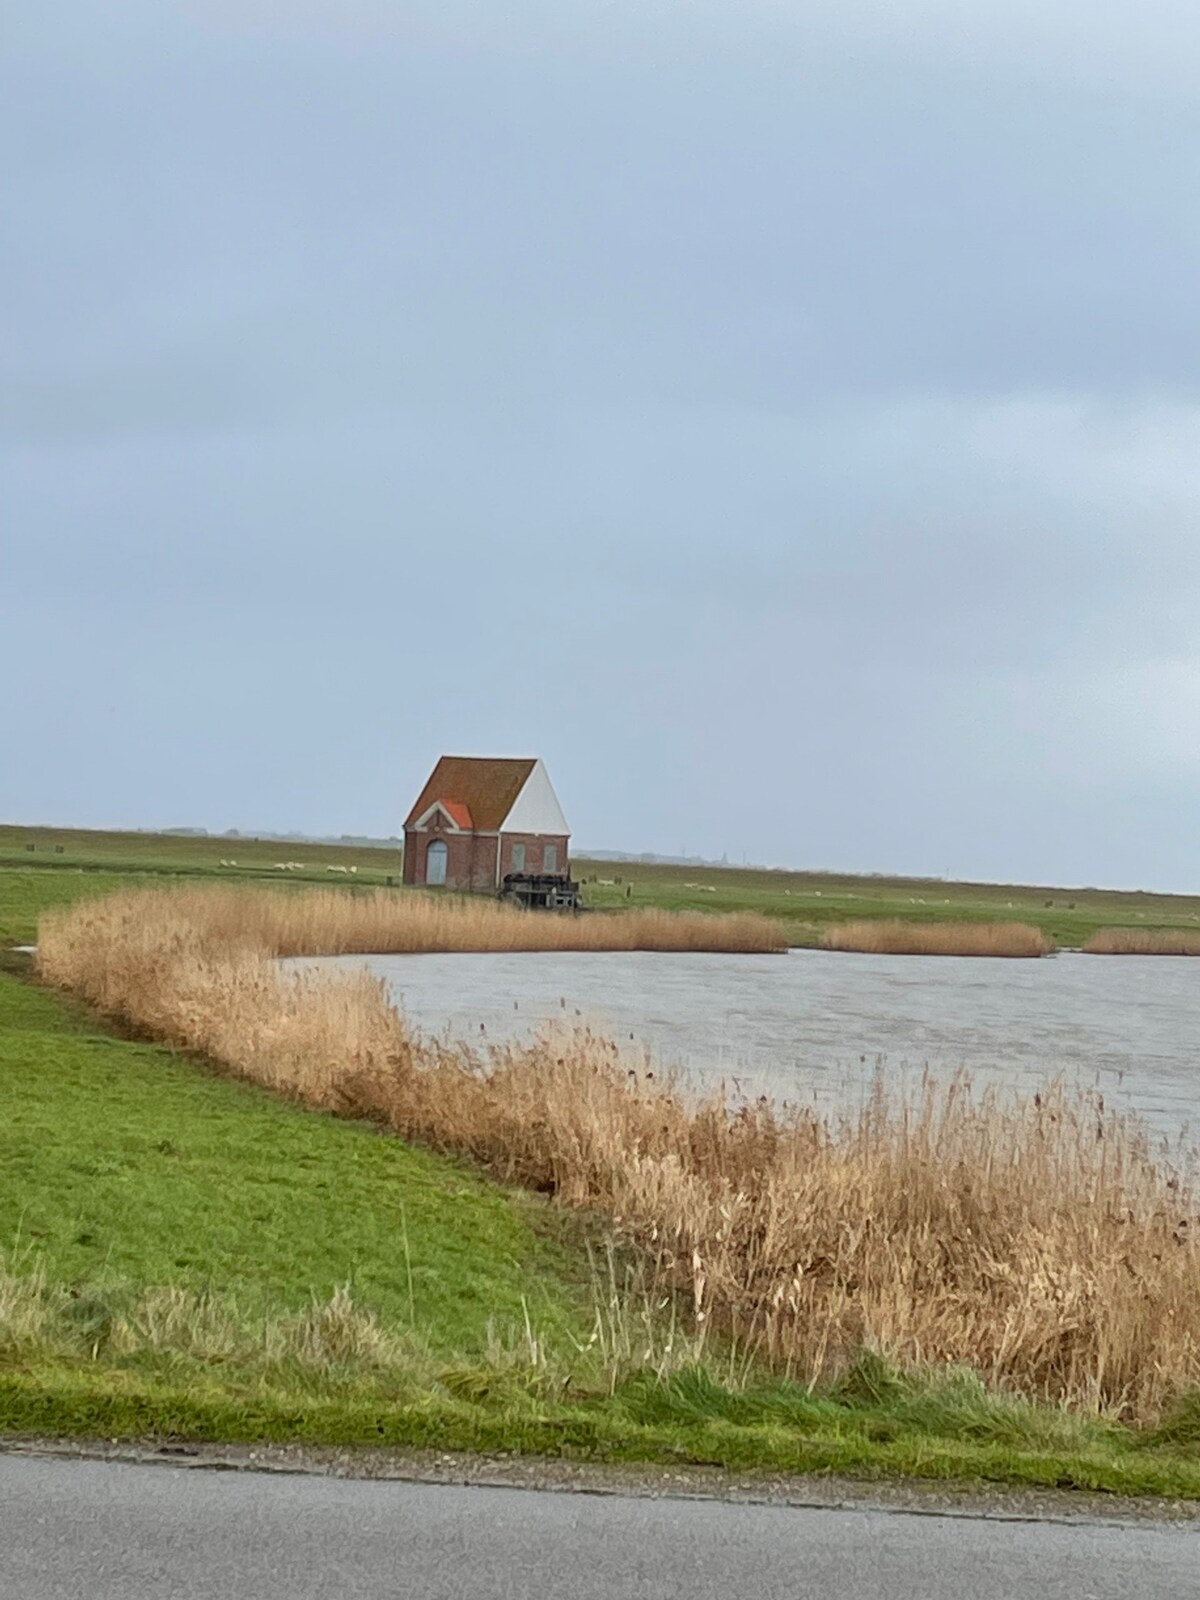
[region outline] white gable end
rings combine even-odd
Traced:
[[[501,826],[502,832],[550,835],[569,835],[569,829],[543,763],[538,759],[526,780],[510,812]]]

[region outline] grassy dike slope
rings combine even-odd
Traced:
[[[490,1323],[520,1325],[527,1308],[539,1325],[579,1325],[579,1293],[560,1282],[558,1253],[545,1237],[550,1208],[360,1124],[314,1115],[243,1084],[216,1077],[158,1047],[122,1041],[101,1033],[55,995],[0,974],[0,1229],[6,1241],[33,1249],[53,1281],[102,1284],[182,1284],[197,1292],[240,1295],[254,1309],[295,1309],[344,1285],[391,1323],[415,1323],[433,1351],[482,1354]]]
[[[577,1229],[550,1206],[359,1125],[303,1110],[158,1047],[117,1039],[76,1007],[10,971],[0,984],[0,1434],[287,1441],[513,1451],[609,1460],[714,1463],[743,1471],[829,1471],[1071,1485],[1200,1499],[1200,1410],[1184,1406],[1169,1427],[1152,1435],[991,1395],[969,1375],[904,1380],[867,1356],[823,1394],[744,1371],[730,1384],[728,1358],[698,1360],[682,1339],[668,1352],[666,1328],[647,1329],[635,1307],[615,1319],[603,1304],[598,1339],[593,1282]]]

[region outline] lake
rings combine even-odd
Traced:
[[[302,966],[365,966],[385,978],[396,1001],[419,1030],[480,1042],[519,1039],[549,1022],[591,1026],[633,1051],[649,1050],[659,1065],[680,1067],[698,1090],[725,1083],[732,1093],[811,1103],[830,1110],[857,1105],[879,1065],[894,1082],[910,1082],[927,1067],[942,1076],[966,1067],[976,1079],[1031,1092],[1059,1074],[1140,1112],[1156,1129],[1175,1134],[1191,1123],[1198,1085],[1196,1042],[1200,1035],[1200,960],[1185,958],[1090,957],[1070,952],[1037,961],[904,957],[794,951],[774,956],[628,953],[508,953],[327,958]]]

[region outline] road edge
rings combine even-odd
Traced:
[[[1082,1490],[1037,1489],[972,1482],[936,1483],[926,1480],[869,1480],[828,1476],[750,1475],[697,1466],[609,1465],[547,1458],[484,1456],[428,1451],[345,1449],[291,1445],[222,1445],[0,1437],[0,1456],[26,1456],[195,1470],[324,1476],[363,1481],[434,1484],[637,1498],[708,1500],[801,1509],[838,1510],[1024,1523],[1200,1528],[1200,1504],[1191,1501],[1106,1495]]]

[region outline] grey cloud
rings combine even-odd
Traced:
[[[1194,394],[1200,336],[1193,298],[1198,226],[1185,202],[1194,163],[1189,109],[1144,95],[997,83],[924,62],[701,61],[676,69],[621,60],[538,62],[527,55],[454,55],[401,35],[372,55],[323,63],[310,41],[236,38],[227,62],[211,34],[196,53],[136,58],[110,75],[51,69],[9,104],[29,155],[12,226],[34,243],[8,292],[19,309],[11,422],[17,429],[122,425],[149,427],[252,413],[270,417],[313,402],[346,410],[409,404],[633,400],[788,408],[843,395],[1007,394],[1041,390],[1153,396]],[[60,128],[63,100],[75,109],[74,144]]]
[[[1200,32],[1163,3],[1140,8],[1136,40],[1115,5],[998,9],[934,0],[903,9],[871,4],[639,6],[215,4],[21,12],[2,71],[0,133],[13,151],[1,293],[10,312],[0,454],[8,518],[0,623],[16,657],[38,661],[37,704],[17,698],[0,721],[8,746],[39,752],[0,781],[0,812],[77,820],[391,828],[418,770],[439,747],[542,749],[586,841],[734,850],[742,771],[762,774],[750,849],[781,861],[1056,877],[1200,883],[1190,827],[1198,780],[1189,745],[1200,588],[1194,114],[1181,90]],[[77,814],[81,764],[92,813]]]

